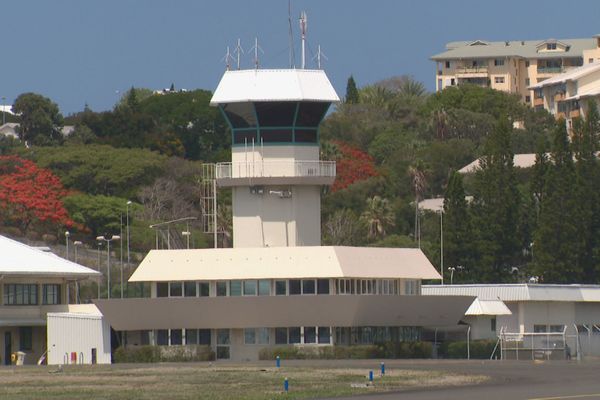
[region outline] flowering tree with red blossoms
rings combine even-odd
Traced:
[[[335,147],[336,153],[335,157],[336,161],[336,169],[337,175],[334,183],[332,187],[333,192],[344,189],[355,182],[367,179],[378,175],[374,162],[372,157],[358,148],[339,141],[333,141]]]
[[[67,193],[59,178],[50,171],[36,166],[33,162],[14,156],[0,156],[0,222],[6,225],[16,226],[24,232],[33,224],[43,223],[71,227],[73,223],[64,207],[62,200]]]

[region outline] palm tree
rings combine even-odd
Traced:
[[[377,195],[366,200],[367,204],[366,210],[362,213],[361,218],[366,224],[368,228],[368,236],[371,240],[380,236],[385,236],[386,232],[386,228],[394,226],[395,215],[387,199],[381,197]]]
[[[419,208],[419,203],[427,186],[426,176],[427,170],[424,163],[420,160],[417,160],[414,164],[410,166],[408,172],[411,178],[413,184],[415,195],[415,231],[414,236],[420,249],[420,229]]]

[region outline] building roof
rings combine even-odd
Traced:
[[[81,279],[91,277],[97,277],[102,275],[98,272],[62,258],[54,254],[37,249],[0,235],[0,275],[25,276],[56,276],[75,279]]]
[[[529,154],[514,154],[513,159],[513,163],[515,167],[520,168],[529,168],[535,166],[536,155],[534,152]],[[480,159],[477,159],[460,169],[458,172],[463,174],[472,173],[476,172],[480,167]]]
[[[592,63],[586,64],[582,66],[574,68],[566,72],[557,75],[529,87],[529,89],[535,89],[562,84],[568,81],[574,81],[579,79],[592,73],[596,72],[600,70],[600,60]]]
[[[438,212],[443,209],[444,205],[444,197],[437,198],[433,198],[425,199],[419,202],[418,205],[419,210],[426,210],[434,212]],[[465,200],[469,203],[475,198],[472,196],[465,196]]]
[[[385,248],[328,246],[305,246],[299,247],[231,248],[183,250],[151,250],[130,278],[129,282],[205,280],[324,278],[369,278],[442,279],[438,273],[421,250],[413,248]]]
[[[481,300],[477,297],[465,313],[466,316],[491,315],[511,315],[512,313],[504,303],[500,300]]]
[[[267,101],[307,101],[330,102],[339,102],[340,100],[323,70],[288,69],[272,70],[254,69],[250,70],[244,70],[226,71],[214,93],[210,103],[214,106],[220,104],[242,102]]]
[[[467,295],[476,296],[481,300],[500,300],[505,302],[516,301],[556,301],[579,302],[600,302],[600,285],[580,285],[576,284],[570,285],[538,284],[476,284],[472,285],[422,285],[422,295],[458,295],[463,296]]]
[[[527,58],[553,58],[576,57],[582,57],[584,50],[592,49],[597,46],[597,41],[593,38],[581,38],[577,39],[562,39],[558,42],[568,45],[567,51],[558,51],[538,52],[538,46],[546,41],[542,40],[485,42],[480,40],[467,42],[466,41],[458,42],[451,42],[446,45],[447,50],[431,57],[431,59],[437,61],[463,59],[516,57]]]

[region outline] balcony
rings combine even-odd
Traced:
[[[564,72],[566,70],[562,67],[549,67],[539,66],[537,69],[537,73],[540,74],[556,74]]]
[[[480,77],[478,78],[488,77],[488,66],[475,66],[473,67],[458,67],[455,72],[457,77],[468,78],[470,77],[475,78]]]
[[[269,185],[331,185],[335,179],[336,173],[336,165],[335,161],[288,161],[283,160],[279,161],[242,162],[226,163],[216,163],[215,177],[218,185],[223,187],[242,186]]]

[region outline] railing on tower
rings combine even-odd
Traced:
[[[202,165],[202,175],[200,184],[201,188],[201,199],[202,227],[204,233],[212,233],[214,236],[214,244],[217,248],[217,199],[216,176],[216,164],[208,163]]]
[[[336,161],[290,161],[282,160],[280,161],[237,162],[217,163],[213,176],[217,179],[248,178],[269,177],[336,177]]]

